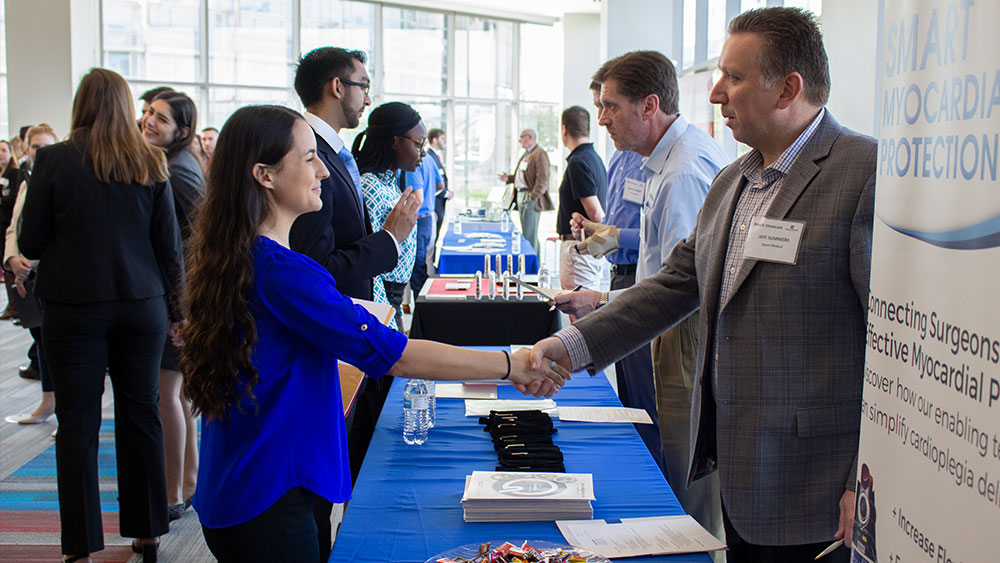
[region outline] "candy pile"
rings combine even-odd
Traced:
[[[460,557],[436,559],[436,563],[587,563],[587,558],[579,555],[575,555],[560,548],[546,549],[539,549],[530,545],[526,541],[519,547],[507,542],[491,550],[491,541],[480,545],[477,555],[470,559]]]

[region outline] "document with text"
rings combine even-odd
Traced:
[[[558,408],[558,415],[561,420],[566,421],[598,422],[619,423],[654,424],[649,415],[644,409],[621,407],[568,407],[564,406]]]
[[[589,550],[608,558],[612,558],[704,552],[722,549],[726,546],[688,515],[655,517],[591,520],[557,520],[556,524],[568,544]]]

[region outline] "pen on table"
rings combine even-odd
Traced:
[[[584,287],[582,285],[578,285],[570,292],[574,292],[578,291]],[[556,309],[556,305],[551,305],[549,311],[550,312]]]
[[[845,542],[841,539],[836,541],[831,544],[814,558],[815,561],[827,555],[833,551],[838,548]]]

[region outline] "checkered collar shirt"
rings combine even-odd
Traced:
[[[741,194],[732,220],[728,248],[725,261],[723,282],[720,294],[719,312],[721,315],[721,306],[728,301],[743,260],[744,247],[751,222],[754,218],[764,215],[783,183],[784,179],[805,145],[817,129],[826,112],[823,108],[810,124],[800,135],[780,156],[774,163],[763,169],[763,156],[759,150],[753,149],[740,164],[740,171],[748,183]]]

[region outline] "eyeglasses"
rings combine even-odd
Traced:
[[[371,86],[370,82],[368,83],[357,82],[341,78],[340,77],[340,82],[350,85],[360,87],[363,91],[365,95],[369,95],[370,90]]]
[[[419,151],[424,152],[427,144],[426,138],[420,140],[416,139],[406,136],[401,136],[399,137],[409,140],[415,144]]]

